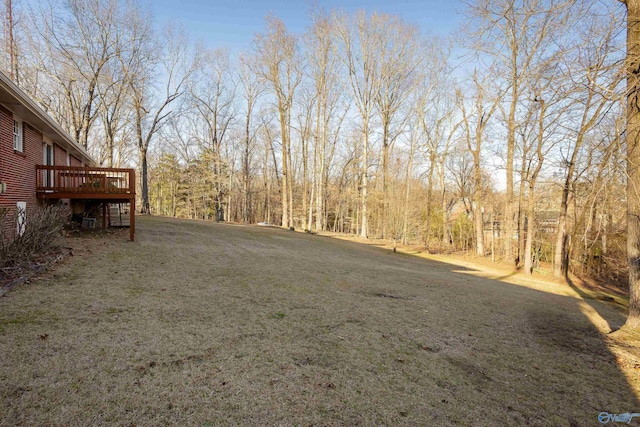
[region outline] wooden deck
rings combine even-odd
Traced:
[[[38,198],[51,200],[64,199],[79,199],[99,201],[103,202],[103,214],[106,214],[107,205],[111,203],[130,203],[129,216],[130,240],[134,241],[135,225],[135,191],[136,185],[134,169],[116,168],[57,166],[36,165],[36,194]]]

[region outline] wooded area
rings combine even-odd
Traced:
[[[138,166],[142,211],[160,215],[251,223],[263,222],[312,231],[334,231],[395,240],[437,251],[464,250],[509,261],[530,273],[539,262],[548,262],[558,278],[570,272],[625,283],[627,275],[626,239],[627,169],[626,142],[625,3],[616,1],[534,0],[473,0],[464,7],[465,23],[458,37],[441,38],[398,17],[372,12],[311,9],[311,24],[304,34],[292,34],[277,16],[267,16],[264,30],[238,57],[222,46],[210,47],[194,41],[181,27],[154,27],[152,13],[136,1],[94,0],[35,2],[6,0],[2,68],[106,167]]]

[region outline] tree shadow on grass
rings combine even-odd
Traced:
[[[624,324],[626,320],[626,316],[622,312],[622,307],[618,304],[614,298],[603,296],[601,300],[599,298],[597,294],[595,295],[585,292],[582,288],[575,284],[573,280],[569,277],[566,277],[566,282],[583,300],[587,304],[606,322],[609,328],[610,332],[614,332],[620,329]]]
[[[352,242],[341,241],[340,245],[347,251],[352,248],[358,251],[353,257],[374,257],[375,270],[364,276],[365,287],[377,289],[398,289],[412,295],[411,301],[429,300],[428,312],[440,317],[428,325],[444,335],[453,334],[462,341],[467,336],[479,340],[471,347],[447,349],[446,344],[438,355],[442,370],[452,382],[460,380],[465,384],[465,390],[459,394],[467,397],[458,411],[473,414],[489,412],[484,420],[474,420],[482,426],[498,422],[515,425],[598,425],[598,415],[604,411],[611,413],[640,412],[638,397],[610,347],[610,342],[585,311],[584,303],[590,305],[613,329],[622,325],[625,317],[622,311],[590,299],[573,284],[568,284],[582,299],[511,284],[470,274],[476,269],[410,256],[378,257],[389,253],[389,249]],[[421,289],[416,278],[396,276],[394,272],[411,271],[422,277],[427,286]],[[402,300],[385,298],[379,300],[391,306],[403,304]],[[460,415],[460,423],[475,422]],[[456,399],[453,395],[444,399],[452,403]],[[442,411],[439,417],[447,417]],[[362,252],[363,246],[370,248]]]
[[[481,385],[479,390],[495,397],[503,396],[504,400],[495,406],[504,410],[506,424],[531,425],[598,425],[598,416],[602,411],[614,414],[640,412],[640,404],[637,393],[620,365],[620,361],[612,351],[612,342],[594,323],[593,317],[585,310],[585,303],[598,313],[614,329],[624,324],[625,315],[602,302],[590,300],[573,284],[573,288],[584,300],[474,276],[472,282],[476,292],[482,294],[484,290],[497,289],[499,296],[483,302],[478,310],[495,310],[489,333],[485,336],[487,343],[493,341],[493,346],[479,344],[481,352],[462,353],[450,360],[454,369],[463,367],[462,373]],[[506,310],[508,306],[521,308],[521,319]],[[473,313],[474,308],[462,303],[458,308]],[[451,273],[468,276],[457,267]],[[640,422],[638,418],[632,424]]]

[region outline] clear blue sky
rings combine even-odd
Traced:
[[[170,21],[183,25],[196,40],[203,40],[208,47],[228,47],[235,53],[248,49],[255,34],[264,31],[264,17],[271,13],[283,20],[291,33],[303,33],[310,23],[309,12],[312,3],[307,0],[186,0],[179,2],[172,0],[154,0],[151,5],[156,22],[160,24]],[[410,23],[418,24],[424,32],[440,35],[447,35],[457,29],[461,21],[460,11],[464,6],[456,0],[317,0],[317,5],[327,10],[340,9],[350,12],[362,9],[398,15]]]

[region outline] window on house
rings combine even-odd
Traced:
[[[14,150],[22,152],[24,151],[23,138],[23,128],[22,121],[19,119],[14,117],[14,125],[13,134]]]

